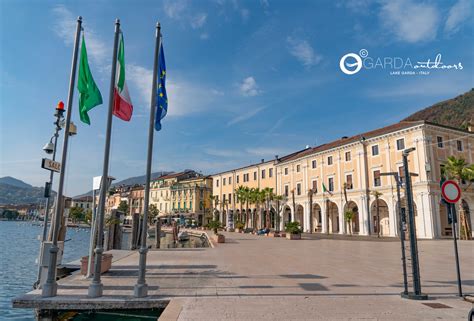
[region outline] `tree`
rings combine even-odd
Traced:
[[[245,201],[245,194],[244,196],[245,191],[245,187],[241,185],[235,190],[235,193],[240,204],[240,217],[237,219],[242,222],[243,220],[243,204]]]
[[[159,213],[159,211],[156,206],[157,205],[151,204],[150,204],[148,208],[148,220],[150,224],[152,223],[154,219],[158,217]]]
[[[84,212],[82,208],[75,206],[70,209],[69,216],[72,220],[75,223],[84,219]]]
[[[121,201],[118,206],[117,210],[125,214],[128,214],[129,208],[129,206],[127,202],[125,201]]]
[[[273,199],[275,195],[273,192],[273,188],[272,188],[267,187],[262,190],[262,192],[265,202],[265,213],[266,211],[265,220],[265,227],[269,229],[271,227],[270,216],[270,203]]]
[[[377,223],[377,236],[379,239],[380,235],[380,231],[381,227],[380,220],[379,201],[379,197],[382,196],[382,193],[377,191],[372,191],[372,193],[371,193],[375,198],[376,205]]]
[[[463,186],[463,181],[467,183],[463,190],[463,191],[467,191],[471,186],[474,181],[474,164],[469,164],[462,158],[457,158],[454,156],[449,156],[447,160],[444,163],[444,167],[442,173],[442,175],[444,178],[456,180],[459,185]],[[461,239],[471,239],[471,228],[470,223],[465,210],[462,204],[462,199],[459,202],[459,207],[460,225],[462,229],[463,235],[461,235]]]
[[[87,224],[92,225],[92,210],[90,209],[88,209],[85,214],[84,216],[84,220]]]
[[[352,210],[346,210],[344,214],[344,218],[347,223],[349,227],[349,232],[351,236],[352,234],[352,221],[354,217],[354,214]]]
[[[310,208],[310,223],[309,221],[310,229],[310,233],[313,233],[314,228],[313,227],[313,194],[314,194],[317,192],[311,188],[308,191],[309,204]]]
[[[280,230],[280,214],[281,208],[280,210],[280,205],[285,198],[281,195],[276,195],[275,194],[274,199],[276,202],[276,212],[277,210],[276,217],[276,223],[275,221],[276,231],[279,232]]]
[[[219,201],[218,202],[218,197],[216,194],[215,196],[211,194],[210,196],[209,194],[210,205],[211,203],[212,216],[212,220],[216,221],[218,220],[216,212],[217,211],[216,209],[218,205]]]

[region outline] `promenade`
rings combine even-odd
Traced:
[[[358,241],[323,239],[292,241],[282,238],[274,238],[234,233],[224,233],[228,243],[218,244],[215,248],[193,249],[173,249],[150,251],[148,255],[147,283],[150,287],[150,296],[145,299],[134,299],[132,295],[137,276],[138,253],[121,251],[121,259],[114,262],[111,271],[103,275],[104,297],[97,299],[87,299],[88,281],[78,274],[73,275],[60,281],[58,297],[42,299],[38,290],[14,300],[16,307],[68,308],[101,307],[104,303],[118,307],[143,307],[158,306],[164,302],[170,302],[160,320],[383,320],[465,320],[472,304],[457,297],[455,266],[453,254],[453,242],[449,240],[419,241],[421,279],[423,292],[430,296],[431,301],[413,301],[400,298],[400,293],[403,289],[400,259],[399,242]],[[463,289],[465,294],[474,293],[474,256],[473,243],[461,241],[459,246],[462,263]],[[429,307],[426,303],[442,303],[441,308]]]

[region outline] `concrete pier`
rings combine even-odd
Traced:
[[[402,299],[399,293],[403,290],[399,248],[398,242],[362,241],[319,239],[292,241],[286,239],[225,232],[226,243],[217,245],[213,248],[152,250],[148,254],[148,266],[146,280],[149,287],[149,297],[139,299],[133,298],[133,289],[137,276],[138,252],[120,251],[121,258],[114,260],[111,271],[103,275],[104,296],[96,299],[87,298],[87,288],[90,281],[76,274],[59,281],[58,297],[42,298],[40,291],[33,291],[13,300],[13,307],[49,309],[97,309],[161,307],[169,304],[160,320],[348,320],[465,320],[473,304],[457,297],[456,277],[452,245],[451,240],[419,241],[421,277],[423,292],[429,295],[430,300],[422,302]],[[459,243],[464,293],[474,293],[474,254],[472,242],[464,241]],[[425,303],[438,303],[435,308]]]

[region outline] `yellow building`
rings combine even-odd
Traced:
[[[416,149],[409,154],[409,171],[418,175],[412,178],[417,236],[421,238],[435,238],[451,235],[451,229],[447,222],[445,207],[440,205],[441,197],[439,184],[441,167],[448,156],[463,157],[469,164],[474,162],[474,133],[421,121],[415,122],[402,122],[350,137],[344,137],[335,141],[289,155],[283,158],[213,175],[213,194],[231,201],[229,208],[235,211],[233,193],[238,185],[245,183],[250,187],[273,187],[276,194],[285,196],[285,200],[280,214],[281,230],[285,222],[296,220],[300,222],[305,232],[313,232],[366,235],[379,233],[383,236],[396,236],[398,232],[398,220],[396,182],[392,176],[383,176],[382,173],[400,173],[403,179],[402,151],[412,147]],[[463,204],[467,214],[474,206],[474,194],[471,189],[463,195]],[[350,210],[355,214],[351,224],[345,222],[343,213]],[[405,207],[404,191],[402,187],[401,208]],[[260,178],[264,175],[268,175],[272,170],[272,177]],[[374,192],[381,193],[376,202]],[[225,208],[221,208],[219,212],[224,213]],[[245,173],[246,181],[242,179]],[[240,182],[236,183],[239,175]]]

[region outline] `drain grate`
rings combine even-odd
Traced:
[[[452,307],[446,305],[441,303],[421,303],[427,306],[435,309],[452,308]]]

